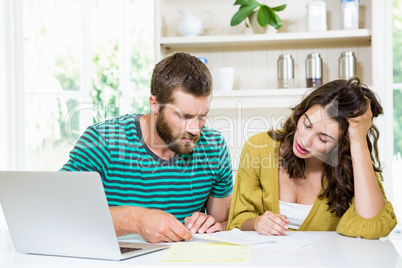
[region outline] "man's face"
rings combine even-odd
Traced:
[[[173,93],[173,102],[160,107],[159,114],[156,121],[156,129],[159,136],[167,145],[169,149],[178,154],[187,154],[191,153],[200,137],[201,130],[205,124],[209,110],[211,97],[210,96],[206,97],[203,96],[197,97],[179,90],[178,90]]]

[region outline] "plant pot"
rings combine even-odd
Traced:
[[[264,27],[263,27],[258,23],[257,18],[257,11],[253,11],[248,17],[249,23],[252,29],[255,34],[266,34],[264,33],[272,34],[277,32],[278,30],[271,26],[268,27],[268,25]]]

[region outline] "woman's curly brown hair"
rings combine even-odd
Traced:
[[[323,163],[324,169],[321,179],[321,183],[324,191],[318,198],[327,197],[328,201],[329,211],[339,217],[341,217],[349,207],[351,200],[354,196],[354,188],[353,171],[348,130],[349,124],[346,118],[355,118],[365,113],[368,108],[367,98],[370,100],[372,113],[374,118],[383,113],[383,109],[376,97],[374,92],[366,86],[361,84],[359,79],[353,78],[349,80],[335,80],[318,87],[302,100],[302,102],[293,108],[291,116],[285,121],[283,129],[277,130],[271,130],[268,132],[271,137],[281,143],[280,149],[281,155],[280,167],[285,169],[291,179],[305,178],[305,162],[294,154],[292,148],[294,138],[297,128],[297,123],[301,117],[305,114],[308,109],[315,105],[319,105],[323,107],[329,116],[338,122],[340,131],[340,138],[337,145],[328,153],[327,158]],[[366,137],[373,164],[374,171],[381,175],[381,165],[379,159],[378,149],[377,145],[379,137],[379,132],[374,123],[370,128]]]

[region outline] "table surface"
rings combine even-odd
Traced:
[[[122,266],[151,267],[223,267],[227,266],[232,267],[236,266],[255,267],[382,267],[402,267],[402,233],[400,229],[395,229],[387,238],[376,240],[369,240],[358,238],[351,238],[340,235],[335,232],[294,232],[293,239],[299,237],[304,240],[307,235],[322,235],[321,239],[298,249],[279,249],[272,246],[272,244],[261,244],[253,245],[249,262],[217,262],[213,263],[187,262],[160,262],[166,251],[164,250],[122,261],[109,261],[89,259],[23,254],[15,251],[11,240],[8,231],[0,231],[0,267],[50,267],[54,268],[61,267],[111,267]]]

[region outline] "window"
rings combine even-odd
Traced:
[[[88,125],[122,114],[137,112],[146,113],[148,108],[147,98],[152,70],[154,64],[153,1],[145,0],[52,0],[0,0],[0,95],[0,124],[4,126],[0,132],[0,170],[58,170],[68,159],[68,154],[78,138]],[[0,208],[0,230],[7,228]]]
[[[402,219],[402,198],[399,190],[402,189],[402,132],[401,133],[402,127],[402,33],[402,0],[394,0],[392,14],[393,12],[393,94],[394,120],[393,124],[394,142],[393,181],[393,187],[394,197],[393,204],[396,210],[399,223]]]
[[[16,27],[21,29],[20,34],[16,31],[15,41],[17,45],[15,51],[15,81],[23,81],[16,84],[16,89],[19,94],[16,105],[24,110],[17,115],[16,121],[20,130],[16,160],[16,170],[58,170],[68,159],[68,154],[78,138],[88,125],[127,113],[140,112],[147,112],[147,97],[154,60],[153,33],[153,1],[141,0],[93,0],[89,1],[71,0],[21,0],[15,2],[14,7],[17,14],[15,21]],[[21,136],[25,137],[21,143]]]

